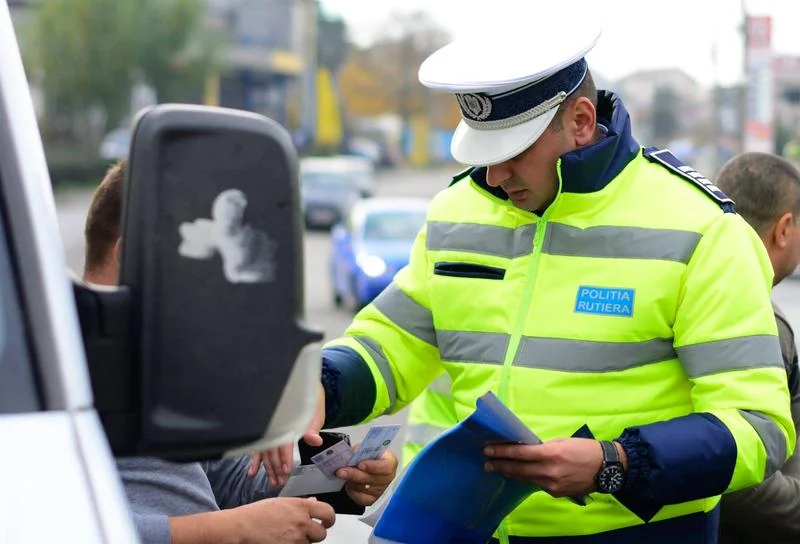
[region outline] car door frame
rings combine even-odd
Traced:
[[[31,527],[24,516],[7,521],[3,534],[24,536],[25,541],[62,540],[66,526],[56,522],[61,519],[74,521],[71,527],[82,527],[85,533],[70,532],[70,538],[83,542],[137,542],[138,538],[119,477],[99,419],[92,405],[92,393],[72,290],[57,220],[55,204],[41,138],[32,101],[7,3],[3,0],[0,4],[0,159],[1,203],[10,259],[15,270],[16,289],[23,316],[23,326],[40,397],[40,410],[16,415],[1,415],[7,433],[12,435],[11,425],[29,439],[25,443],[16,442],[0,461],[0,470],[17,471],[25,475],[22,481],[4,480],[3,490],[21,505],[36,505],[36,512],[21,511],[38,520],[37,527]],[[25,457],[27,471],[13,464],[14,458]],[[57,505],[59,516],[52,515],[48,504]],[[68,477],[73,478],[72,485],[58,485]],[[41,522],[41,515],[47,516],[46,523]]]

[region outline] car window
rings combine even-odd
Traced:
[[[17,291],[19,283],[14,270],[7,235],[7,225],[2,208],[0,208],[0,414],[36,411],[41,410],[41,401],[36,388],[32,362],[27,342],[27,337]],[[0,188],[3,183],[0,178]]]
[[[364,224],[363,236],[366,241],[399,241],[412,240],[416,237],[426,218],[425,211],[397,211],[395,212],[385,212],[369,214],[366,218]]]

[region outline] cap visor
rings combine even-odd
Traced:
[[[515,157],[532,145],[538,139],[548,126],[559,108],[555,107],[543,114],[527,122],[505,129],[481,130],[470,127],[462,120],[455,131],[451,144],[451,154],[456,161],[471,166],[488,166],[500,163]]]

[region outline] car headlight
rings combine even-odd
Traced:
[[[378,277],[385,273],[387,269],[386,263],[379,256],[372,255],[361,254],[357,256],[356,261],[358,265],[367,276],[372,277]]]

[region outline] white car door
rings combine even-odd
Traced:
[[[102,428],[92,405],[91,390],[71,287],[67,273],[41,140],[6,0],[0,0],[0,483],[0,542],[54,542],[117,543],[138,542],[124,493]]]

